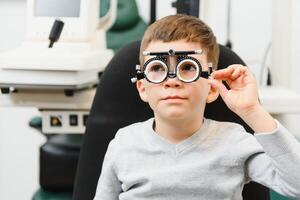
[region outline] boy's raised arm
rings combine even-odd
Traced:
[[[300,199],[300,175],[299,171],[300,161],[300,144],[290,132],[286,129],[277,121],[277,129],[271,132],[267,133],[258,133],[254,134],[257,142],[262,146],[265,153],[262,153],[251,156],[246,164],[246,172],[249,179],[267,186],[271,188],[281,194],[287,196],[298,199]]]
[[[287,130],[266,111],[260,104],[258,100],[258,90],[256,81],[254,77],[246,67],[239,65],[232,65],[227,68],[222,70],[216,71],[211,75],[215,78],[209,80],[210,86],[218,88],[221,96],[228,107],[245,121],[255,132],[254,136],[261,146],[262,146],[265,153],[261,153],[250,156],[247,162],[246,167],[247,175],[249,179],[267,186],[284,195],[300,199],[300,175],[299,171],[300,161],[300,144],[292,134]],[[230,88],[229,91],[221,81],[226,81]]]

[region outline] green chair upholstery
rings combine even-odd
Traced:
[[[292,200],[292,199],[285,197],[281,195],[274,191],[270,190],[270,195],[271,193],[270,197],[271,195],[271,200]]]
[[[134,41],[141,40],[142,37],[147,27],[147,25],[144,21],[139,15],[138,9],[135,0],[118,0],[118,9],[117,18],[115,23],[107,33],[107,48],[112,49],[116,52],[120,48]],[[109,0],[102,0],[101,5],[100,16],[105,15],[109,7]]]
[[[72,198],[72,193],[68,192],[51,192],[41,189],[40,189],[34,194],[34,198],[33,196],[32,200],[71,200]]]

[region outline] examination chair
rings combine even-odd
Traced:
[[[153,116],[151,109],[148,105],[140,100],[135,84],[132,84],[130,80],[135,74],[135,65],[139,62],[138,57],[140,42],[136,42],[127,46],[118,52],[110,62],[103,74],[95,96],[90,114],[87,123],[86,131],[81,149],[74,188],[73,200],[92,200],[95,194],[97,183],[101,170],[103,159],[109,143],[114,137],[118,129],[135,122],[143,121]],[[215,119],[215,120],[236,122],[244,126],[247,131],[254,133],[238,116],[228,109],[223,101],[220,97],[214,102],[207,105],[205,112],[205,117]],[[244,200],[269,200],[270,196],[269,189],[257,183],[252,182],[244,186],[243,195]],[[220,55],[218,68],[221,69],[233,64],[245,64],[232,50],[220,45]]]

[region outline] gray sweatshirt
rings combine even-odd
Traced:
[[[178,200],[186,199],[191,200],[241,200],[243,186],[251,180],[262,184],[282,194],[293,198],[300,199],[300,143],[277,121],[278,128],[273,132],[251,135],[245,131],[243,127],[235,123],[221,122],[205,119],[201,128],[191,136],[178,144],[172,144],[154,132],[152,126],[155,119],[150,119],[144,122],[134,124],[119,130],[115,137],[110,143],[106,153],[94,200]]]

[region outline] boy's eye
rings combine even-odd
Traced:
[[[196,71],[197,70],[195,66],[191,63],[186,63],[188,64],[184,64],[180,66],[180,71]]]
[[[152,72],[151,73],[155,72],[156,73],[163,73],[161,72],[165,73],[167,69],[167,67],[162,63],[160,62],[162,61],[155,61],[151,63],[147,66],[146,72],[147,71],[148,73]]]
[[[154,72],[165,71],[164,67],[160,65],[152,65],[150,69],[150,71]]]

